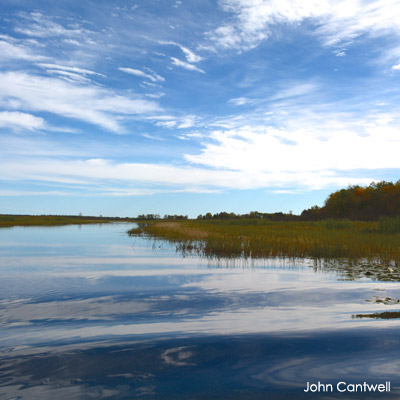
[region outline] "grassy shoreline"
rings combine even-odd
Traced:
[[[42,215],[38,216],[26,215],[12,215],[0,214],[0,228],[9,228],[17,226],[54,226],[71,225],[94,224],[98,224],[116,222],[134,222],[136,219],[126,218],[102,217],[86,216],[76,216],[54,215]]]
[[[139,223],[138,227],[128,231],[131,236],[139,235],[157,239],[166,240],[176,245],[177,250],[185,254],[195,253],[212,258],[307,258],[326,261],[344,259],[352,263],[366,262],[377,265],[383,265],[397,267],[400,263],[400,232],[391,233],[383,232],[378,221],[374,222],[339,220],[305,221],[275,221],[249,220],[219,220],[205,221],[191,220],[175,222],[153,222]]]

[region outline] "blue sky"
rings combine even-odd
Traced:
[[[352,184],[366,185],[372,181],[400,179],[400,119],[400,2],[388,0],[353,1],[241,0],[63,1],[2,0],[0,8],[0,213],[69,214],[132,216],[143,213],[184,213],[194,217],[201,213],[227,211],[242,213],[254,210],[269,212],[292,210],[295,214],[315,204],[322,205],[329,192]]]

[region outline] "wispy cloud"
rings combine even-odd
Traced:
[[[154,102],[118,94],[111,90],[92,85],[82,85],[68,82],[56,78],[42,77],[21,72],[0,72],[0,79],[3,83],[0,88],[0,105],[7,108],[13,109],[48,112],[70,118],[76,119],[99,126],[105,129],[116,132],[122,132],[123,129],[118,120],[118,116],[143,114],[160,111],[160,107]]]
[[[179,123],[178,128],[181,129],[191,128],[191,127],[195,126],[199,119],[195,116],[193,115],[189,115],[182,118]]]
[[[165,141],[165,138],[158,136],[153,135],[146,133],[142,134],[143,137],[153,140],[160,141]]]
[[[104,78],[104,75],[100,73],[86,69],[81,68],[73,66],[68,66],[56,64],[48,63],[39,63],[37,65],[45,69],[50,70],[54,70],[65,71],[77,74],[86,75],[92,75],[103,76]]]
[[[279,100],[291,98],[300,96],[304,96],[312,93],[317,91],[318,87],[317,83],[307,82],[290,82],[285,82],[284,87],[280,88],[277,92],[270,97],[269,100]]]
[[[38,182],[55,182],[59,184],[73,184],[90,185],[93,189],[103,187],[108,183],[114,183],[114,190],[122,190],[120,184],[124,187],[145,184],[154,189],[157,185],[159,191],[183,190],[188,191],[230,189],[240,190],[271,187],[301,186],[303,188],[320,188],[334,184],[339,185],[345,185],[356,182],[369,182],[364,178],[350,178],[338,175],[328,171],[298,172],[270,172],[263,170],[252,171],[246,170],[217,169],[163,164],[139,163],[119,163],[105,159],[69,160],[39,159],[35,158],[23,163],[16,161],[4,161],[0,166],[0,172],[9,181],[30,180]],[[119,187],[115,187],[117,183]]]
[[[184,54],[186,58],[189,63],[195,63],[199,62],[204,59],[203,58],[188,48],[180,44],[173,41],[160,41],[157,43],[164,45],[171,45],[179,47]]]
[[[175,120],[170,120],[168,121],[162,121],[156,122],[156,126],[170,128],[175,128],[178,122]]]
[[[143,78],[151,80],[152,82],[156,82],[165,81],[165,79],[161,76],[155,73],[154,72],[150,74],[140,70],[126,67],[120,67],[119,70],[126,73],[137,76]]]
[[[47,57],[37,54],[33,53],[31,49],[27,46],[16,42],[18,41],[10,37],[6,39],[0,40],[0,61],[13,60],[41,61],[48,59]]]
[[[42,118],[34,116],[30,114],[19,112],[10,112],[4,111],[0,113],[0,128],[24,129],[33,130],[42,129],[46,127],[45,121]]]
[[[326,0],[322,1],[312,0],[307,1],[297,0],[224,0],[219,2],[222,9],[233,16],[233,21],[223,24],[213,31],[208,32],[208,37],[214,44],[215,48],[246,50],[256,47],[264,40],[268,39],[272,33],[274,25],[286,23],[298,24],[306,21],[314,23],[314,32],[326,46],[342,46],[350,43],[363,34],[374,36],[393,33],[400,35],[400,26],[398,22],[400,18],[400,4],[395,0],[374,0],[366,3],[361,1],[340,1]]]
[[[86,37],[91,31],[82,27],[76,22],[72,23],[67,26],[64,26],[56,22],[48,16],[46,16],[39,12],[33,12],[29,14],[21,14],[24,19],[24,23],[14,29],[17,32],[28,36],[40,38],[50,37],[52,38],[62,36],[72,38],[79,38]]]
[[[149,93],[145,94],[145,96],[150,98],[157,99],[161,98],[161,97],[165,96],[165,93],[161,92],[157,93]]]
[[[93,188],[89,190],[43,190],[39,191],[35,190],[14,190],[0,189],[0,196],[10,197],[50,196],[70,197],[72,196],[85,197],[126,197],[149,196],[162,193],[173,193],[177,194],[182,193],[194,193],[211,194],[220,193],[220,191],[216,190],[200,188],[195,187],[191,188],[174,190],[170,189],[153,189],[105,187],[101,188]]]
[[[191,63],[195,63],[200,61],[204,59],[189,49],[183,46],[179,46],[185,55],[188,62]]]
[[[204,73],[204,71],[196,66],[187,62],[185,62],[174,57],[171,57],[171,59],[174,65],[181,67],[188,70],[195,71],[202,73]]]
[[[193,127],[193,126],[201,124],[201,119],[197,116],[193,115],[177,116],[164,115],[166,116],[154,116],[147,118],[154,121],[157,126],[169,128],[173,128],[184,129]]]
[[[49,69],[45,71],[47,72],[47,73],[52,75],[56,75],[61,78],[71,82],[90,83],[91,81],[90,79],[80,74],[75,73],[58,69],[54,69],[54,70]]]
[[[252,101],[251,99],[244,97],[240,97],[236,98],[233,98],[228,101],[228,102],[233,104],[239,106],[251,103]]]

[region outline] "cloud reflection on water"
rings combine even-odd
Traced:
[[[400,383],[399,364],[395,356],[400,348],[396,319],[352,318],[353,315],[381,315],[385,312],[397,313],[399,306],[396,302],[370,302],[375,298],[400,298],[400,289],[395,282],[381,282],[364,279],[341,281],[337,272],[314,271],[307,263],[281,265],[260,260],[254,263],[220,262],[193,257],[180,258],[173,248],[154,249],[146,241],[137,239],[132,250],[132,239],[116,234],[118,227],[111,225],[100,228],[86,226],[78,233],[72,228],[48,230],[23,230],[23,241],[18,242],[17,228],[10,235],[0,230],[0,238],[14,245],[0,247],[0,323],[2,334],[0,341],[0,398],[48,399],[113,398],[188,398],[188,394],[197,393],[196,398],[265,398],[265,392],[274,393],[275,399],[300,398],[305,381],[342,379],[345,373],[353,379],[390,379]],[[88,239],[93,233],[97,240]]]

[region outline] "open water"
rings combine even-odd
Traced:
[[[0,400],[93,399],[305,399],[400,398],[400,285],[392,275],[357,274],[351,277],[348,269],[316,268],[304,261],[282,262],[277,261],[209,260],[194,256],[184,257],[167,244],[125,235],[130,224],[94,225],[0,229]],[[390,392],[337,392],[337,382],[349,384],[372,384],[390,382]],[[304,392],[308,384],[332,384],[333,391]]]

